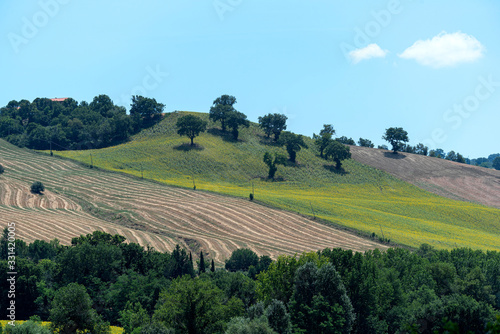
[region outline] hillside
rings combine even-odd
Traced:
[[[266,181],[267,167],[261,160],[265,151],[286,153],[283,148],[277,146],[254,124],[240,132],[240,140],[236,143],[221,134],[216,125],[210,123],[210,130],[195,139],[196,148],[192,149],[187,144],[189,139],[176,135],[175,122],[182,113],[176,112],[166,116],[162,122],[138,134],[128,143],[100,150],[56,152],[56,154],[90,164],[92,158],[94,165],[102,168],[152,179],[162,183],[189,188],[196,184],[197,189],[248,198],[249,193],[254,189],[256,200],[271,206],[320,218],[335,224],[358,230],[368,234],[374,233],[401,244],[412,246],[428,243],[439,248],[462,246],[484,249],[500,249],[500,210],[472,203],[453,200],[441,197],[421,189],[383,171],[360,163],[353,159],[344,162],[342,172],[335,171],[332,163],[319,158],[311,138],[305,138],[310,149],[302,149],[297,156],[297,165],[278,166],[277,182]],[[201,117],[208,118],[206,114],[197,113]]]
[[[18,148],[0,139],[0,162],[7,171],[0,176],[0,222],[3,227],[9,222],[16,222],[17,236],[27,241],[38,239],[50,240],[56,237],[66,244],[74,237],[97,230],[124,235],[129,241],[152,246],[159,250],[172,250],[178,243],[197,254],[201,250],[220,263],[237,248],[247,247],[262,255],[292,254],[303,251],[339,247],[363,251],[369,249],[387,247],[350,233],[333,228],[296,214],[270,208],[241,199],[218,195],[211,193],[171,187],[117,173],[112,173],[86,168],[76,163]],[[42,197],[29,192],[29,186],[36,180],[42,181],[47,189]]]
[[[489,206],[500,208],[500,171],[458,163],[442,159],[407,153],[399,153],[395,155],[390,151],[373,149],[353,146],[351,150],[353,159],[389,173],[403,180],[436,194],[453,199],[475,202]]]

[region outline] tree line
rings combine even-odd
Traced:
[[[125,327],[125,333],[320,333],[444,333],[500,333],[500,252],[459,248],[439,251],[426,244],[415,250],[392,248],[385,251],[373,250],[362,253],[339,249],[328,249],[291,256],[283,255],[274,260],[266,256],[259,256],[249,249],[236,249],[222,267],[216,267],[209,254],[202,251],[194,258],[192,253],[178,246],[171,252],[162,253],[133,243],[126,243],[124,237],[97,232],[73,239],[70,246],[63,246],[56,239],[49,242],[37,240],[30,244],[16,239],[17,264],[16,304],[24,306],[17,309],[17,319],[33,319],[30,326],[36,326],[36,320],[49,320],[59,333],[73,333],[79,330],[90,333],[109,333],[109,324]],[[0,242],[0,307],[5,310],[8,302],[8,233],[5,229]]]
[[[4,107],[0,108],[0,137],[20,147],[42,150],[73,150],[102,148],[125,142],[134,134],[145,128],[150,127],[161,120],[165,106],[154,99],[136,95],[132,96],[129,115],[124,107],[115,105],[109,96],[103,94],[95,97],[90,103],[83,101],[79,103],[72,98],[60,99],[36,98],[31,104],[28,100],[11,101]],[[408,144],[408,133],[400,127],[387,128],[382,138],[390,143],[394,152],[398,151],[423,155],[500,170],[500,154],[493,154],[486,158],[468,159],[456,151],[445,152],[440,148],[431,150],[422,143],[412,146]],[[258,123],[267,138],[272,138],[274,142],[286,148],[289,162],[296,163],[296,153],[302,148],[308,148],[301,136],[286,131],[287,116],[279,113],[272,113],[258,117]],[[241,127],[249,128],[250,123],[245,114],[235,109],[236,97],[229,95],[222,95],[214,100],[209,112],[209,120],[220,123],[222,133],[230,135],[233,140],[238,140]],[[322,141],[319,147],[320,157],[336,162],[336,168],[340,169],[341,161],[350,155],[343,146],[335,145],[326,151],[329,134],[334,135],[335,131],[331,125],[325,125],[318,135],[313,134],[313,139]],[[189,138],[194,146],[194,139],[207,129],[207,123],[197,116],[187,115],[179,119],[177,124],[178,134]],[[343,136],[333,139],[341,144],[375,148],[373,142],[365,138],[359,138],[357,143],[351,138]],[[276,156],[271,159],[278,164],[284,159]],[[379,149],[388,149],[387,145],[378,145]]]
[[[42,150],[56,149],[61,150],[95,149],[118,144],[128,140],[131,135],[161,120],[162,114],[165,106],[154,99],[133,95],[129,115],[124,107],[118,106],[106,95],[98,95],[89,103],[83,101],[79,103],[72,98],[68,98],[61,101],[44,98],[37,98],[31,104],[28,100],[11,101],[4,107],[0,109],[0,137],[20,147]]]

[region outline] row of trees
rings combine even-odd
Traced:
[[[225,269],[215,267],[212,261],[207,261],[207,253],[202,252],[196,261],[190,253],[178,246],[170,253],[162,253],[126,242],[124,237],[99,232],[73,239],[71,246],[61,246],[57,240],[47,242],[38,240],[28,245],[16,239],[17,263],[16,305],[24,306],[16,310],[18,320],[37,315],[39,319],[52,321],[52,329],[64,333],[73,333],[79,330],[95,333],[109,333],[109,324],[121,325],[127,333],[294,333],[400,333],[407,332],[432,333],[455,327],[457,332],[499,333],[500,315],[500,253],[478,251],[462,248],[438,251],[425,244],[414,252],[404,249],[389,249],[383,252],[376,250],[359,253],[338,249],[330,249],[293,256],[279,256],[274,262],[267,256],[259,256],[249,249],[237,249],[226,262]],[[0,307],[5,310],[9,302],[7,274],[8,234],[6,229],[0,242]]]
[[[56,101],[46,98],[37,98],[31,104],[28,100],[11,101],[4,107],[0,109],[0,137],[4,138],[17,146],[43,150],[54,148],[60,150],[101,148],[126,141],[131,135],[159,121],[165,106],[154,99],[138,96],[133,96],[129,115],[125,108],[115,105],[108,95],[98,95],[89,103],[83,101],[79,103],[72,98]]]
[[[275,144],[285,147],[288,154],[288,160],[295,165],[297,154],[302,148],[308,148],[303,136],[285,131],[287,127],[286,123],[287,119],[286,115],[275,113],[271,113],[258,118],[260,126],[268,139],[272,136]],[[221,130],[224,134],[230,127],[233,140],[237,140],[240,126],[249,127],[249,122],[246,115],[236,110],[233,105],[237,102],[235,96],[223,95],[214,101],[209,113],[209,119],[215,122],[220,122],[221,126]],[[331,125],[325,125],[319,136],[314,135],[322,158],[334,160],[337,169],[341,169],[341,161],[350,158],[350,152],[348,147],[342,144],[340,140],[333,140],[332,136],[335,132]],[[176,125],[178,134],[190,138],[192,147],[194,144],[194,139],[207,129],[207,122],[201,118],[191,114],[182,116],[178,119]],[[265,152],[263,161],[269,168],[268,178],[273,179],[279,165],[285,165],[287,158],[279,153],[273,154]]]

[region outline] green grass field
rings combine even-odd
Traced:
[[[368,233],[374,232],[400,244],[416,247],[425,242],[439,248],[465,247],[500,250],[500,210],[475,204],[446,199],[399,180],[386,173],[350,160],[343,162],[344,173],[338,173],[333,168],[333,163],[319,158],[311,138],[306,138],[310,149],[302,149],[297,156],[297,165],[279,166],[275,182],[266,181],[267,167],[262,160],[265,151],[287,153],[284,149],[273,144],[255,124],[240,131],[240,140],[236,142],[222,136],[217,125],[210,123],[208,132],[194,139],[198,146],[190,150],[188,138],[177,136],[175,122],[181,113],[167,114],[162,122],[134,136],[132,141],[118,146],[98,150],[54,152],[55,154],[90,164],[92,155],[93,164],[99,168],[121,172],[158,181],[170,185],[192,188],[195,182],[197,190],[204,190],[247,198],[254,188],[256,200],[272,206],[317,217],[330,222]],[[208,119],[208,114],[195,113],[202,117]]]

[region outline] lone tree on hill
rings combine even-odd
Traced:
[[[315,140],[315,144],[319,150],[320,152],[320,157],[323,158],[323,153],[326,148],[330,143],[333,140],[332,137],[335,133],[335,131],[332,125],[330,124],[324,124],[322,129],[319,134],[320,135],[313,134],[313,139]]]
[[[191,141],[191,146],[195,145],[194,144],[194,138],[206,130],[207,122],[201,119],[200,117],[192,115],[187,115],[180,117],[177,121],[176,126],[178,129],[177,133],[181,136],[187,136]]]
[[[213,105],[210,109],[209,116],[210,120],[215,122],[220,121],[222,130],[224,133],[226,130],[227,120],[230,113],[237,110],[232,106],[237,103],[236,98],[230,95],[223,95],[214,100]]]
[[[39,181],[35,181],[31,186],[31,192],[37,194],[41,194],[45,189],[44,185]]]
[[[263,129],[265,133],[268,138],[272,135],[274,135],[274,141],[278,141],[280,135],[282,131],[286,130],[287,126],[286,127],[287,115],[275,113],[271,114],[271,113],[264,116],[258,118],[259,125]]]
[[[347,146],[337,141],[333,141],[326,147],[325,151],[325,155],[326,159],[330,159],[334,161],[336,164],[336,169],[340,170],[342,162],[342,160],[350,159],[351,157],[350,148]]]
[[[234,110],[227,114],[226,123],[227,126],[232,129],[233,140],[237,140],[238,139],[239,133],[238,129],[240,126],[249,127],[250,123],[248,120],[246,115],[238,111]]]
[[[301,148],[308,148],[308,147],[304,141],[302,135],[297,135],[293,133],[289,132],[284,132],[281,136],[281,137],[279,141],[280,144],[285,146],[287,151],[289,155],[289,160],[294,163],[296,162],[296,156],[297,152],[301,150]]]
[[[266,152],[263,159],[264,163],[269,166],[268,179],[273,179],[277,170],[277,166],[280,165],[284,165],[286,161],[286,157],[280,154],[275,154],[273,158],[273,156],[270,152]]]
[[[403,130],[403,128],[399,127],[393,127],[386,129],[385,135],[381,138],[387,141],[392,145],[392,149],[394,154],[397,154],[397,151],[401,149],[401,148],[404,144],[405,143],[409,141],[407,131]]]

